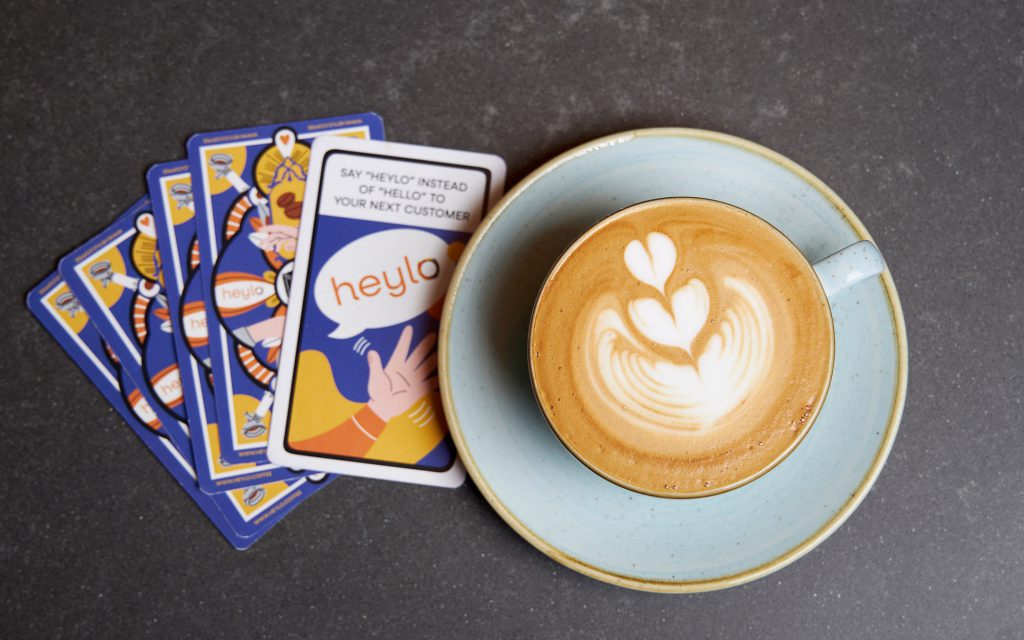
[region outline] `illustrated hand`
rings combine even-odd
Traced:
[[[252,234],[257,245],[262,249],[266,251],[275,251],[279,253],[294,252],[296,247],[298,231],[297,228],[287,225],[270,224],[263,227],[257,233]]]
[[[437,355],[431,351],[436,340],[436,334],[429,334],[409,353],[413,332],[412,326],[406,326],[403,330],[393,353],[385,367],[379,355],[374,349],[367,353],[369,368],[368,392],[370,399],[367,406],[385,422],[409,409],[414,402],[430,392],[437,389],[439,384],[437,376],[432,375],[437,363]]]

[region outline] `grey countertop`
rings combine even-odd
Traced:
[[[0,237],[0,294],[8,310],[0,319],[0,637],[250,636],[519,637],[1024,638],[1024,113],[1024,6],[1019,2],[504,2],[242,3],[224,0],[214,3],[5,3],[0,29],[0,182],[6,231]],[[696,596],[668,596],[626,591],[577,575],[534,550],[501,521],[470,483],[455,492],[352,478],[337,482],[297,510],[246,553],[233,552],[24,308],[23,295],[62,255],[108,222],[143,192],[143,171],[150,163],[179,158],[190,132],[361,111],[379,111],[392,140],[486,151],[506,157],[512,184],[550,156],[596,136],[643,126],[687,126],[726,131],[779,150],[821,177],[860,215],[888,259],[906,314],[910,345],[910,385],[902,426],[888,465],[860,509],[821,546],[788,568],[747,586]]]

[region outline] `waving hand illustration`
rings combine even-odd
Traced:
[[[368,351],[367,356],[370,371],[367,389],[370,399],[367,406],[385,422],[407,410],[416,401],[428,393],[438,388],[438,377],[433,375],[437,362],[437,355],[432,349],[436,340],[436,334],[428,334],[410,353],[413,331],[412,326],[406,326],[401,333],[395,349],[385,367],[380,356],[375,350]]]

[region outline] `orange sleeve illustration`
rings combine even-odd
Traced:
[[[317,436],[295,443],[296,448],[305,451],[310,451],[330,455],[336,455],[352,457],[363,457],[384,430],[386,423],[367,406],[363,406],[359,411],[336,426]]]

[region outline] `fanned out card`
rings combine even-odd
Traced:
[[[228,463],[221,454],[223,448],[217,424],[212,378],[205,305],[199,273],[199,249],[195,229],[195,214],[190,172],[186,160],[155,165],[146,173],[156,228],[163,284],[167,299],[172,332],[157,338],[176,354],[192,443],[194,466],[200,488],[209,494],[276,481],[295,478],[299,473],[265,462]]]
[[[101,392],[141,440],[222,534],[234,547],[241,550],[250,546],[302,500],[318,488],[304,479],[289,483],[278,482],[211,496],[199,490],[193,470],[187,461],[165,435],[159,423],[153,424],[153,413],[138,396],[138,388],[124,373],[112,351],[107,347],[78,300],[58,274],[54,273],[29,292],[26,303],[32,312]]]
[[[378,115],[370,113],[200,134],[190,137],[187,147],[195,201],[203,291],[209,323],[209,346],[214,385],[215,410],[220,438],[220,457],[229,463],[266,462],[267,433],[272,413],[281,340],[290,293],[298,225],[309,164],[310,141],[320,136],[382,139],[383,125]]]
[[[322,138],[314,142],[291,285],[291,301],[285,329],[268,454],[276,463],[345,474],[451,487],[461,484],[465,476],[444,421],[437,386],[435,339],[445,292],[457,261],[470,235],[503,191],[506,164],[494,155],[365,140]]]
[[[154,219],[147,196],[138,200],[105,229],[61,260],[59,269],[62,276],[85,310],[129,377],[141,385],[138,391],[181,454],[191,463],[192,454],[184,412],[184,407],[176,356],[153,335],[170,331],[167,299],[160,281],[160,267]]]

